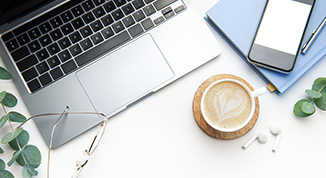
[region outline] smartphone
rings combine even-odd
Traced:
[[[313,8],[316,0],[268,0],[265,7],[264,12],[262,17],[248,56],[249,62],[264,67],[286,73],[290,72],[293,70],[300,48],[304,34],[306,28]]]

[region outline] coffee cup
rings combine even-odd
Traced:
[[[255,98],[263,94],[267,93],[266,86],[252,92],[245,84],[240,81],[233,79],[221,79],[210,84],[205,90],[202,96],[201,101],[201,112],[203,117],[207,123],[213,128],[218,131],[225,132],[234,132],[239,130],[245,127],[250,121],[254,114],[256,105]]]

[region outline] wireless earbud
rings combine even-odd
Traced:
[[[279,145],[281,137],[281,134],[282,130],[280,126],[276,125],[272,125],[271,127],[270,125],[270,132],[277,137],[276,138],[276,139],[272,148],[272,151],[275,152],[276,152],[277,149]]]
[[[242,146],[243,149],[245,149],[249,147],[257,138],[258,142],[263,144],[267,143],[268,139],[268,135],[265,133],[260,133],[258,134],[253,136],[247,143]]]

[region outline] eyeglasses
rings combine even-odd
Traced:
[[[93,112],[68,112],[69,110],[69,109],[68,105],[62,113],[51,113],[36,115],[29,118],[24,122],[20,125],[19,124],[18,128],[28,121],[39,117],[50,116],[59,116],[54,125],[52,129],[50,137],[50,141],[48,149],[47,173],[47,178],[49,178],[50,168],[49,169],[50,161],[50,156],[53,140],[54,135],[56,127],[60,122],[63,117],[64,116],[69,114],[74,115],[78,114],[87,115],[97,115],[101,117],[103,117],[103,121],[101,122],[100,127],[95,136],[89,148],[83,151],[85,152],[86,157],[85,161],[81,162],[82,161],[77,161],[76,164],[77,168],[72,178],[77,178],[80,173],[82,170],[87,164],[88,163],[91,156],[94,152],[98,146],[104,134],[104,132],[106,128],[108,120],[108,118],[105,114],[101,113]]]

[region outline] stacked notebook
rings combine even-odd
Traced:
[[[267,0],[221,0],[206,13],[207,20],[212,24],[239,53],[247,62],[248,54],[261,18]],[[326,28],[319,35],[309,50],[305,55],[299,54],[294,70],[288,74],[281,73],[253,65],[248,62],[257,73],[269,84],[270,90],[274,88],[276,92],[283,93],[314,65],[326,55]],[[315,30],[326,15],[326,0],[317,0],[308,25],[303,42],[304,43],[308,40],[314,30]]]

